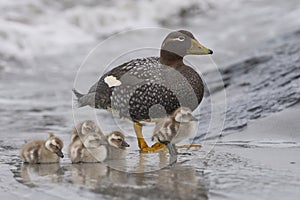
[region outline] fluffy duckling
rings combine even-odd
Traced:
[[[195,121],[197,120],[192,114],[192,110],[186,107],[180,107],[171,115],[156,122],[156,127],[154,128],[154,132],[152,137],[152,141],[156,140],[166,145],[170,152],[171,156],[173,156],[177,155],[177,153],[175,145],[183,140],[192,136],[193,136],[194,133],[195,135],[196,125]]]
[[[70,144],[69,149],[69,153],[72,163],[81,163],[102,162],[109,159],[118,159],[124,157],[125,149],[130,146],[125,140],[124,136],[121,132],[115,131],[106,136],[106,140],[101,140],[100,137],[95,134],[91,134],[82,140],[78,139],[74,142]]]
[[[74,130],[72,133],[71,143],[69,146],[69,155],[72,163],[89,162],[101,162],[108,159],[122,158],[125,147],[129,147],[128,143],[125,141],[125,137],[121,132],[115,131],[105,137],[99,128],[94,127],[95,123],[89,123],[92,121],[87,121],[81,124],[81,132],[74,133]]]
[[[74,127],[71,133],[71,143],[76,141],[76,140],[81,138],[91,133],[96,134],[98,134],[100,138],[104,140],[105,138],[105,137],[96,123],[91,120],[87,120],[80,123]]]
[[[155,140],[162,141],[168,141],[173,144],[176,144],[187,138],[192,137],[195,132],[196,125],[195,121],[197,121],[197,120],[192,114],[192,110],[186,107],[180,107],[171,115],[156,122],[156,125],[154,129],[154,133],[152,137],[152,140],[157,139]]]
[[[101,150],[101,141],[106,139],[100,129],[96,124],[96,123],[90,120],[86,120],[86,121],[80,123],[76,126],[73,129],[71,133],[71,142],[69,146],[69,155],[72,162],[73,163],[83,162],[83,158],[85,162],[96,162],[95,158],[88,152],[92,151],[90,150],[97,151],[97,147],[99,147],[98,150]]]
[[[112,132],[106,136],[106,139],[108,143],[108,158],[111,159],[117,159],[124,158],[125,156],[126,151],[126,147],[130,147],[130,145],[125,141],[125,137],[124,134],[118,131],[114,131]]]
[[[56,137],[52,134],[50,134],[50,137],[46,140],[35,140],[31,141],[24,145],[22,149],[21,150],[21,155],[20,153],[21,158],[24,163],[32,163],[30,164],[39,163],[58,163],[60,158],[63,158],[64,156],[61,150],[62,150],[63,146],[63,142],[57,137]]]

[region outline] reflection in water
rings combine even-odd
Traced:
[[[20,173],[21,178],[22,176],[22,181],[25,185],[32,186],[36,186],[39,184],[46,182],[58,183],[63,182],[63,175],[64,173],[59,163],[52,163],[50,164],[24,164],[21,166]]]
[[[99,186],[103,187],[103,186],[112,184],[119,184],[126,183],[127,175],[126,173],[122,173],[118,171],[114,170],[113,170],[103,163],[82,163],[78,164],[72,164],[69,169],[71,174],[70,178],[70,182],[74,184],[78,184],[87,186],[90,188],[95,188]]]
[[[23,181],[20,182],[31,187],[30,183],[36,186],[52,183],[59,183],[63,182],[67,184],[71,184],[87,187],[81,192],[89,192],[98,193],[112,197],[119,197],[125,199],[143,197],[154,199],[160,198],[169,199],[207,199],[208,187],[204,180],[202,183],[199,176],[194,167],[178,163],[171,167],[168,166],[168,155],[165,151],[158,154],[140,154],[130,155],[131,160],[135,162],[135,166],[134,170],[124,162],[119,162],[119,168],[115,168],[111,168],[111,164],[116,167],[118,162],[102,163],[91,163],[69,164],[62,167],[58,164],[32,165],[22,165],[20,174]],[[148,172],[149,166],[157,170]],[[158,156],[159,160],[153,160],[153,156]],[[117,169],[125,169],[127,165],[127,171]]]

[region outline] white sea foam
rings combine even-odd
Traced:
[[[169,0],[164,1],[156,0],[151,1],[147,0],[138,1],[130,0],[128,1],[114,1],[114,3],[109,5],[91,7],[79,5],[68,10],[65,14],[66,17],[69,22],[79,27],[87,32],[99,35],[106,35],[126,29],[149,26],[159,26],[165,23],[170,24],[174,23],[187,12],[191,12],[193,10],[209,10],[209,1],[185,0],[187,1]]]
[[[238,44],[239,48],[243,48],[243,42],[252,37],[251,44],[255,44],[256,39],[268,34],[276,34],[281,31],[275,28],[271,30],[275,23],[283,25],[284,30],[300,24],[297,17],[300,9],[295,8],[290,11],[283,15],[279,9],[291,10],[288,5],[294,5],[297,0],[292,0],[286,7],[272,4],[270,8],[266,8],[262,5],[269,5],[270,0],[259,1],[235,0],[168,0],[163,1],[159,0],[128,0],[124,1],[114,0],[109,1],[85,0],[62,0],[58,1],[36,0],[9,1],[5,0],[0,0],[0,61],[0,69],[10,67],[3,60],[15,59],[20,64],[30,66],[35,57],[42,55],[59,55],[65,52],[78,49],[84,45],[97,44],[99,40],[114,33],[134,28],[162,26],[177,29],[183,27],[201,33],[201,37],[204,41],[208,41],[208,45],[212,47],[218,46],[218,51],[225,55],[232,56],[232,52],[228,50],[228,44]],[[252,19],[253,9],[257,10],[259,17]],[[249,28],[259,23],[261,24],[257,29]],[[217,33],[223,34],[211,34],[212,32]],[[237,41],[232,43],[233,38]],[[258,36],[257,32],[262,34]]]
[[[43,1],[35,0],[13,1],[0,0],[0,53],[9,57],[11,56],[23,60],[30,59],[33,55],[37,56],[45,54],[59,54],[75,47],[97,41],[98,37],[109,35],[116,32],[138,27],[161,26],[164,22],[173,23],[192,9],[197,10],[197,9],[208,10],[209,6],[208,1],[186,0],[187,1],[169,0],[163,2],[159,0],[148,0],[136,1],[132,0],[124,1],[103,1],[99,2],[94,0],[77,1],[73,2],[68,0],[58,1]]]

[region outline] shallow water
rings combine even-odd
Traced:
[[[217,146],[210,153],[203,158],[203,152],[196,150],[191,150],[192,156],[180,156],[178,163],[173,166],[145,173],[140,173],[146,168],[150,168],[157,164],[162,165],[168,162],[167,154],[163,152],[159,154],[139,154],[135,152],[127,157],[127,162],[136,163],[136,171],[126,172],[117,170],[105,164],[70,164],[65,159],[61,164],[41,165],[21,165],[16,155],[16,150],[10,150],[10,158],[11,162],[1,166],[2,173],[9,169],[10,173],[3,173],[1,185],[8,197],[15,195],[15,198],[39,198],[43,197],[52,198],[57,197],[62,199],[85,198],[98,198],[109,199],[113,198],[122,199],[138,199],[144,197],[151,199],[240,199],[242,194],[242,199],[252,199],[258,197],[262,199],[280,199],[288,197],[288,199],[297,199],[299,194],[300,176],[300,171],[292,170],[280,169],[265,165],[246,157],[237,155],[236,152],[243,150],[247,156],[252,151],[257,151],[253,154],[259,154],[269,149],[251,147],[243,148],[245,147]],[[285,148],[284,150],[290,152],[294,149]]]
[[[183,10],[192,9],[195,1],[184,3],[174,1],[172,12],[164,12],[158,19],[153,11],[159,7],[158,1],[142,1],[137,7],[148,7],[150,15],[135,11],[136,7],[130,3],[104,2],[106,7],[95,5],[95,1],[84,1],[80,5],[65,1],[48,4],[44,1],[27,0],[24,5],[0,1],[1,14],[0,39],[3,45],[0,49],[0,109],[1,113],[0,128],[0,199],[15,199],[60,198],[65,199],[84,198],[88,199],[101,198],[138,199],[142,197],[150,199],[252,199],[297,199],[299,195],[300,175],[299,162],[296,158],[299,153],[299,137],[293,136],[299,134],[299,129],[289,127],[275,134],[274,125],[269,125],[270,129],[255,129],[248,132],[242,131],[249,123],[262,117],[267,117],[296,104],[300,100],[299,55],[299,9],[298,1],[212,1],[188,12]],[[227,93],[227,108],[224,137],[220,141],[218,129],[221,121],[210,126],[212,96],[208,94],[200,106],[200,119],[196,141],[204,146],[201,150],[192,149],[180,151],[193,153],[191,156],[180,156],[177,165],[168,167],[168,153],[152,154],[140,154],[137,149],[132,124],[125,120],[114,119],[105,111],[95,111],[89,108],[76,109],[74,119],[72,107],[72,90],[77,71],[82,61],[93,46],[114,32],[138,27],[163,25],[173,29],[184,28],[191,30],[201,42],[216,52],[213,58],[221,70]],[[105,134],[117,128],[125,132],[131,145],[126,160],[101,164],[71,165],[67,156],[60,164],[27,166],[20,163],[19,150],[26,140],[47,137],[49,132],[53,132],[65,141],[65,147],[63,151],[67,151],[70,130],[74,123],[88,118],[98,120]],[[116,56],[139,47],[152,47],[138,52],[139,56],[157,55],[157,50],[168,29],[147,31],[143,31],[118,37],[117,43],[113,40],[106,40],[105,52],[100,47],[82,69],[74,86],[85,93],[106,68],[136,57],[135,51],[120,57]],[[188,57],[187,61],[196,66],[213,95],[218,113],[223,108],[222,82],[217,78],[218,72],[211,71],[214,67],[209,57]],[[107,24],[102,11],[106,9],[109,16],[113,16],[120,7],[125,9],[121,13],[125,18],[125,22],[116,16],[114,26]],[[149,143],[153,125],[149,124],[145,128],[145,135]],[[226,116],[220,112],[220,121]],[[54,16],[60,16],[58,21],[53,20]],[[292,124],[298,117],[290,118]],[[258,127],[262,127],[267,122],[263,121]],[[271,141],[279,135],[279,140]],[[135,23],[137,15],[140,21]],[[94,21],[98,17],[103,21]],[[165,20],[174,15],[171,20]]]

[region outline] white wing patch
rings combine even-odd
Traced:
[[[104,78],[104,82],[110,87],[119,86],[122,84],[121,81],[117,80],[117,78],[111,75],[108,76]]]

